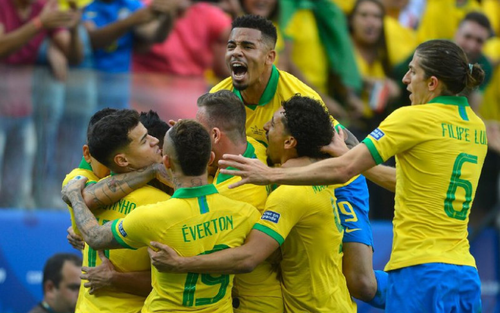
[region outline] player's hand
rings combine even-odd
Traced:
[[[270,184],[270,177],[273,169],[264,164],[257,159],[246,158],[240,155],[224,154],[223,156],[223,160],[219,160],[219,164],[220,172],[224,174],[238,176],[242,176],[241,180],[229,186],[229,188],[234,188],[246,184],[266,185]],[[238,170],[228,170],[227,167],[233,167]]]
[[[172,175],[171,170],[167,170],[163,164],[164,163],[159,163],[154,165],[156,176],[155,178],[162,183],[167,186],[174,188]]]
[[[71,203],[72,197],[80,195],[81,196],[83,190],[88,179],[86,177],[82,176],[76,176],[76,177],[69,181],[67,185],[63,188],[61,192],[62,198],[64,202],[71,206]]]
[[[183,258],[178,255],[175,250],[164,244],[157,242],[152,241],[150,244],[152,246],[148,248],[148,252],[150,256],[153,266],[156,267],[159,272],[172,272],[170,273],[180,272],[182,261]],[[151,248],[152,247],[157,250],[156,251]]]
[[[82,267],[83,274],[81,274],[80,278],[88,281],[84,285],[84,287],[89,288],[89,294],[93,294],[100,290],[104,288],[112,288],[112,280],[113,274],[116,270],[110,260],[107,258],[102,250],[98,250],[98,254],[102,262],[99,266],[95,267]]]
[[[81,251],[84,249],[85,242],[84,241],[80,236],[75,233],[72,226],[69,226],[67,230],[68,236],[67,234],[67,239],[70,245],[74,248]]]
[[[345,143],[344,132],[342,128],[339,128],[338,133],[334,128],[334,134],[330,143],[330,144],[321,148],[321,152],[326,153],[334,157],[337,157],[342,155],[349,151],[349,149]]]

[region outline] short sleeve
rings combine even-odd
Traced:
[[[278,187],[269,197],[266,203],[266,207],[264,212],[257,224],[253,228],[265,233],[277,241],[281,246],[292,229],[302,218],[305,212],[300,209],[308,206],[297,206],[295,188],[285,187]]]
[[[155,222],[155,217],[151,216],[150,212],[154,212],[151,209],[153,205],[145,206],[139,207],[134,210],[125,217],[120,219],[114,220],[111,227],[114,238],[125,248],[134,249],[140,248],[146,246],[148,246],[154,235],[149,232],[153,229],[147,226]]]
[[[379,127],[374,130],[362,141],[368,148],[376,164],[382,163],[391,157],[399,153],[406,151],[422,140],[426,133],[425,120],[415,116],[420,113],[416,110],[410,110],[412,107],[404,107],[395,111],[391,114],[381,123]]]

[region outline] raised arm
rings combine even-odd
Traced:
[[[259,161],[254,159],[249,159],[236,155],[223,155],[224,159],[219,161],[221,168],[233,167],[238,170],[221,169],[221,173],[232,175],[241,176],[242,180],[230,186],[230,188],[234,188],[244,184],[250,183],[260,185],[276,184],[291,185],[318,185],[341,184],[346,182],[355,175],[359,174],[376,165],[368,149],[364,144],[360,144],[342,156],[337,158],[333,158],[320,161],[304,167],[284,168],[270,168]]]
[[[152,260],[152,264],[161,272],[168,272],[185,273],[189,272],[200,273],[212,273],[229,274],[246,273],[250,272],[274,252],[279,246],[277,241],[263,232],[253,229],[242,246],[224,250],[209,254],[190,257],[181,257],[171,248],[158,242],[151,242],[151,246],[159,250],[155,251],[150,248],[148,249]]]
[[[143,186],[153,179],[155,178],[165,184],[169,184],[170,178],[168,173],[163,165],[158,163],[136,171],[111,176],[101,180],[95,184],[87,186],[83,191],[83,198],[87,207],[91,210],[93,210],[107,206],[115,203],[135,190]]]
[[[96,219],[84,202],[82,195],[82,189],[83,189],[88,178],[80,176],[78,176],[72,180],[63,188],[62,193],[63,200],[72,207],[74,214],[76,224],[82,235],[84,240],[89,246],[95,250],[110,249],[123,248],[114,237],[111,230],[111,223],[107,223],[101,226],[98,223]]]

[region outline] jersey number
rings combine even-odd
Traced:
[[[460,220],[465,220],[467,216],[470,206],[472,200],[473,190],[472,184],[470,181],[460,178],[463,165],[468,162],[468,163],[477,164],[478,157],[476,156],[464,153],[460,153],[457,157],[454,163],[453,170],[451,177],[444,204],[446,214],[450,217]],[[455,195],[459,187],[463,188],[465,192],[465,200],[462,206],[462,211],[456,211],[453,207],[453,202],[455,199]]]
[[[209,274],[188,273],[185,284],[183,296],[183,306],[198,306],[211,304],[215,303],[219,301],[225,296],[227,288],[229,284],[230,280],[230,275],[222,275],[215,277]],[[201,282],[204,284],[209,286],[220,285],[219,291],[215,297],[211,298],[199,298],[195,300],[194,297],[198,280],[201,275]],[[230,247],[226,245],[215,245],[214,249],[201,253],[200,255],[208,254],[225,249]]]

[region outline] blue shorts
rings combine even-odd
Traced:
[[[479,276],[476,268],[469,266],[439,263],[427,263],[403,268],[389,272],[386,305],[386,312],[425,313],[451,312],[458,313],[474,313],[481,312],[482,308],[481,299],[481,288]]]
[[[355,242],[365,244],[369,246],[373,246],[373,239],[371,227],[368,214],[369,214],[369,193],[365,177],[360,175],[348,185],[340,188],[335,189],[335,195],[337,199],[337,204],[341,222],[344,228],[344,235],[343,242]]]

